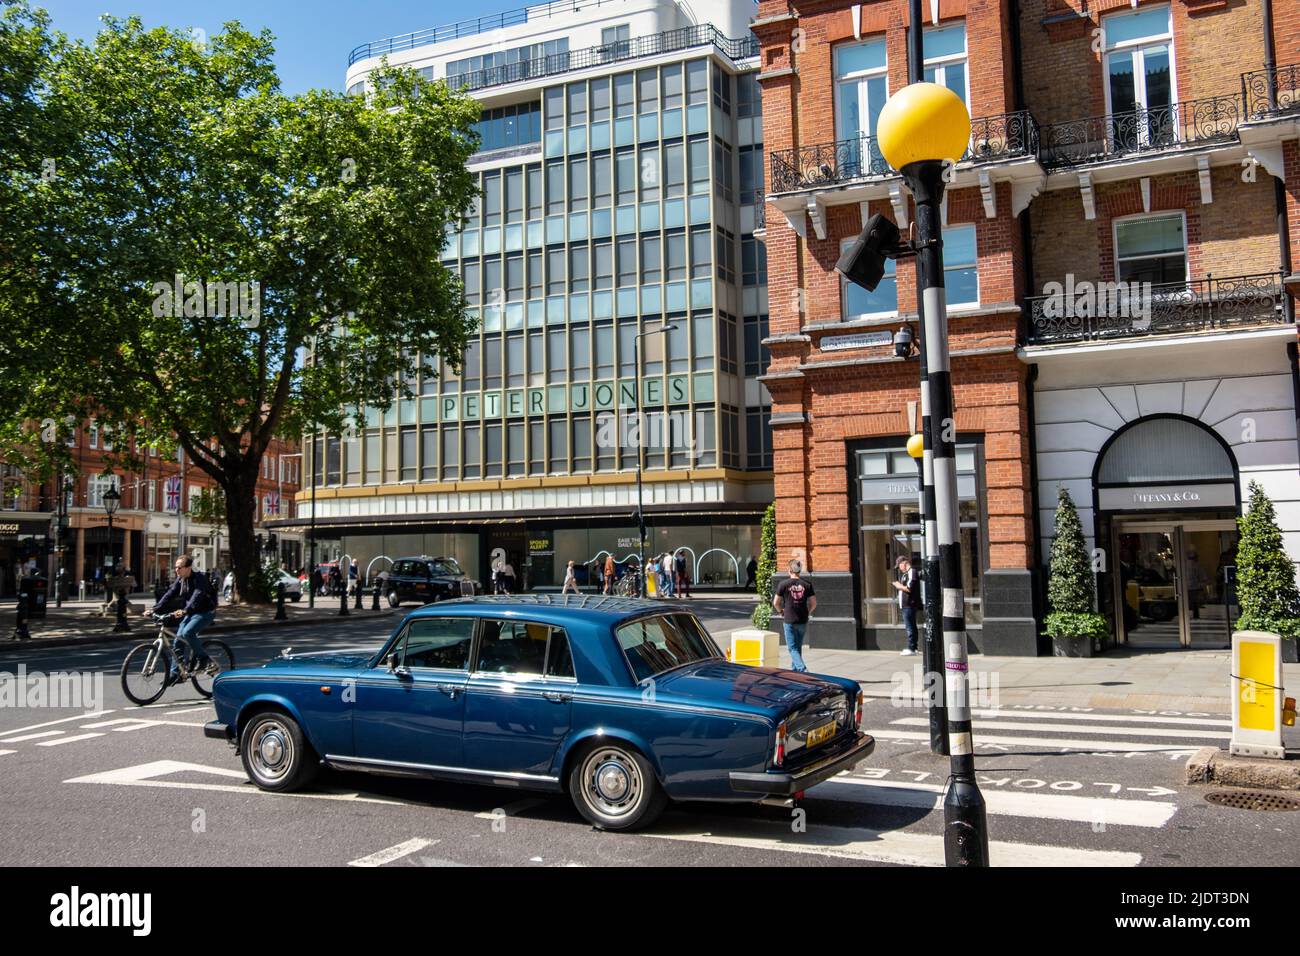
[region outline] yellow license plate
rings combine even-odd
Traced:
[[[819,745],[832,737],[836,731],[837,725],[836,720],[818,727],[810,730],[807,735],[806,740],[806,746],[810,748]]]

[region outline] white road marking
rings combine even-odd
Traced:
[[[177,710],[167,711],[166,713],[168,716],[192,713],[209,710],[211,706],[206,704],[195,707],[190,707]]]
[[[1015,746],[1033,746],[1068,752],[1096,753],[1101,752],[1121,752],[1125,753],[1186,751],[1187,747],[1170,747],[1159,744],[1146,744],[1123,741],[1091,740],[1043,737],[988,736],[976,732],[974,740],[977,746],[982,743]],[[930,741],[929,732],[901,731],[884,729],[865,731],[879,740],[920,741]]]
[[[733,846],[748,849],[808,854],[864,861],[920,866],[943,866],[945,862],[944,836],[864,828],[810,826],[805,833],[792,833],[786,824],[738,824],[728,827],[728,832],[677,833],[647,832],[641,835],[648,838]],[[997,866],[1120,867],[1136,867],[1141,861],[1141,854],[1128,852],[1083,850],[1075,848],[1001,842],[990,842],[990,864]]]
[[[99,710],[85,713],[77,716],[69,717],[5,731],[0,731],[0,743],[9,735],[78,720],[85,720],[115,712],[114,710]]]
[[[47,731],[37,733],[29,734],[17,737],[6,738],[4,742],[11,743],[22,742],[41,738],[58,736],[62,735],[65,731]]]
[[[54,740],[46,741],[36,744],[36,746],[48,747],[61,745],[102,736],[105,734],[95,732],[91,733],[64,737]]]
[[[988,812],[996,815],[1082,822],[1104,820],[1107,825],[1133,826],[1160,828],[1178,812],[1173,802],[1001,791],[985,789],[983,792]],[[942,806],[944,785],[901,782],[885,782],[854,777],[838,776],[807,791],[810,798],[840,799],[863,803],[940,810]]]
[[[260,795],[271,797],[284,797],[371,803],[404,806],[424,806],[404,801],[360,796],[356,793],[319,792],[274,793],[261,790],[248,782],[237,785],[161,780],[155,778],[186,771],[204,773],[247,781],[244,772],[172,760],[161,760],[145,764],[73,778],[63,781],[67,783],[84,783],[216,791]]]
[[[408,855],[415,853],[437,842],[421,838],[414,838],[402,843],[349,862],[348,866],[361,867],[379,867]]]
[[[1206,738],[1221,739],[1231,739],[1231,731],[1218,731],[1202,730],[1192,734],[1178,730],[1136,728],[1128,727],[1099,727],[1083,725],[1042,725],[993,720],[995,721],[976,721],[973,728],[976,733],[982,729],[1001,730],[1036,730],[1066,733],[1103,733],[1125,736],[1133,736],[1195,740]],[[929,718],[917,717],[892,721],[890,725],[921,726],[929,726]]]
[[[101,721],[81,725],[82,729],[97,729],[125,724],[140,724],[146,726],[154,725],[157,722],[144,718],[118,718],[113,720]]]
[[[544,798],[532,798],[519,801],[493,810],[474,814],[477,819],[496,819],[497,817],[496,809],[501,809],[505,816],[512,816],[547,802]]]
[[[977,710],[972,711],[973,716],[992,719],[1009,718],[1017,718],[1059,720],[1106,721],[1176,725],[1196,725],[1231,726],[1231,719],[1124,715],[1114,715],[1052,712],[995,710]]]
[[[9,754],[15,753],[18,751],[10,750],[0,750],[0,756],[8,755]]]

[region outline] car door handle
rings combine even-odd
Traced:
[[[452,699],[456,697],[460,689],[457,685],[442,683],[436,685],[437,689],[447,695]]]
[[[564,694],[557,692],[552,692],[548,691],[543,693],[543,697],[549,701],[556,703],[563,703],[572,700],[571,695]]]

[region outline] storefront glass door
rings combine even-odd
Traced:
[[[1234,522],[1221,520],[1174,523],[1120,523],[1116,532],[1115,554],[1118,559],[1116,606],[1122,609],[1122,641],[1130,647],[1155,649],[1185,647],[1218,648],[1230,646],[1231,631],[1238,615],[1235,591],[1235,570],[1237,533]]]

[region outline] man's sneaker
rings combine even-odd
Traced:
[[[917,653],[917,651],[912,649],[905,649],[900,652],[900,656],[915,656]]]

